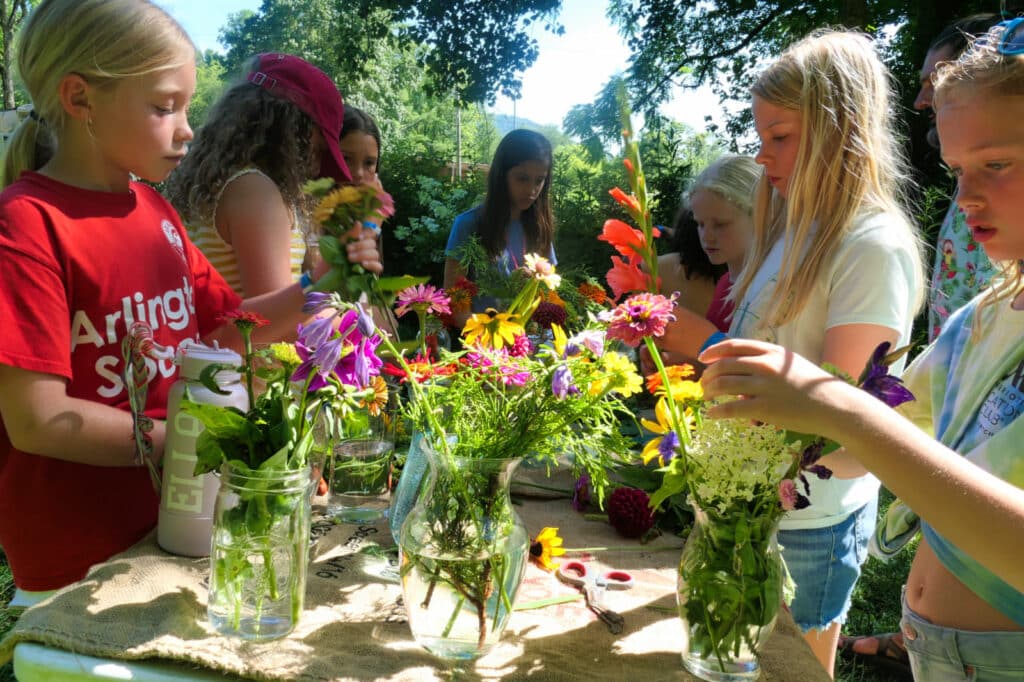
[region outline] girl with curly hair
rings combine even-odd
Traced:
[[[216,103],[183,162],[168,180],[166,194],[187,225],[190,237],[237,293],[246,298],[272,291],[298,280],[307,288],[313,283],[305,259],[309,207],[301,188],[307,180],[326,175],[343,184],[352,180],[339,145],[344,113],[343,101],[334,83],[323,72],[296,56],[266,53],[255,58],[245,79],[228,89]]]

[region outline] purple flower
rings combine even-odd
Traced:
[[[359,314],[357,320],[357,330],[365,337],[371,337],[376,331],[375,324],[371,314],[367,312],[360,304],[359,309]]]
[[[302,311],[308,314],[316,314],[332,306],[333,300],[333,294],[325,292],[311,292],[306,294],[304,305]]]
[[[316,326],[310,334],[308,324],[295,346],[297,354],[303,361],[292,375],[291,380],[305,382],[314,371],[317,375],[309,380],[309,390],[314,391],[325,386],[332,375],[342,384],[364,388],[368,385],[370,377],[378,374],[383,362],[376,354],[376,349],[382,340],[375,334],[366,338],[358,329],[359,312],[350,309],[343,313],[338,323],[339,330],[334,330],[333,324],[329,328],[332,335],[317,346],[309,343],[311,337],[316,341],[322,334],[321,328]]]
[[[675,303],[676,293],[669,297],[644,292],[631,296],[612,310],[609,318],[608,337],[621,339],[632,348],[638,346],[645,337],[659,337],[664,334],[667,323],[676,319],[672,312]]]
[[[569,346],[575,347],[581,345],[589,350],[594,356],[599,357],[604,353],[605,333],[603,330],[585,330],[575,335],[569,340],[566,351],[566,355],[569,356],[576,354],[569,352]]]
[[[579,390],[574,384],[574,379],[571,371],[569,367],[565,365],[560,365],[554,369],[552,376],[552,392],[559,400],[563,400],[571,393],[578,394]]]
[[[885,359],[891,344],[883,341],[875,350],[861,378],[860,387],[867,392],[892,408],[904,403],[915,399],[912,393],[902,384],[902,380],[889,374]]]
[[[658,449],[659,456],[663,464],[667,464],[676,454],[680,445],[680,440],[677,434],[673,431],[669,431],[659,440]]]
[[[324,344],[331,336],[335,332],[334,325],[335,315],[327,317],[318,318],[306,325],[299,325],[298,332],[298,339],[301,344],[314,349]]]
[[[578,512],[584,512],[588,508],[591,496],[590,485],[590,476],[585,472],[580,475],[575,485],[571,502],[572,508]]]

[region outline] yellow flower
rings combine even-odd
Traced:
[[[643,427],[660,436],[649,441],[645,446],[641,454],[644,464],[648,463],[655,457],[661,457],[664,465],[664,458],[660,448],[666,434],[672,433],[671,415],[666,397],[661,397],[656,404],[655,411],[656,423],[644,418],[640,420]]]
[[[564,356],[567,344],[567,337],[561,326],[557,324],[552,324],[551,328],[553,339],[553,346],[556,353],[559,358]]]
[[[695,372],[693,367],[688,364],[683,364],[679,365],[671,365],[664,368],[671,386],[683,379],[694,376]],[[662,384],[660,372],[654,372],[646,377],[646,383],[648,391],[654,395],[658,395],[662,393]]]
[[[284,342],[278,342],[270,345],[270,350],[273,357],[279,362],[284,365],[296,367],[303,362],[295,350],[293,344]]]
[[[478,343],[483,346],[499,350],[506,344],[510,346],[514,344],[516,336],[525,334],[525,331],[517,316],[499,312],[493,308],[488,308],[483,314],[475,314],[466,322],[463,332],[467,345]]]
[[[551,571],[558,567],[558,563],[551,561],[552,557],[564,555],[566,550],[562,548],[563,539],[557,535],[558,527],[544,527],[531,543],[529,548],[530,560],[545,570]]]
[[[640,392],[643,386],[643,380],[637,371],[632,361],[626,356],[614,351],[608,351],[601,358],[601,368],[604,374],[591,382],[589,389],[590,395],[599,395],[605,392],[615,392],[625,397]]]
[[[689,403],[703,400],[703,389],[701,383],[694,381],[672,381],[670,384],[670,390],[673,400],[679,403]]]
[[[350,185],[341,187],[329,193],[323,197],[315,208],[313,214],[313,219],[317,225],[321,225],[331,218],[336,207],[342,204],[346,204],[355,203],[361,200],[362,195],[359,189],[355,186]]]

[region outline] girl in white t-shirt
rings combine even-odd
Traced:
[[[924,293],[919,241],[899,199],[899,185],[905,176],[903,159],[893,133],[890,77],[867,36],[853,33],[828,31],[814,34],[795,44],[760,75],[752,88],[753,118],[761,146],[755,160],[765,168],[756,196],[753,241],[731,295],[737,305],[728,335],[771,341],[819,363],[827,362],[857,377],[874,350],[884,340],[901,347],[909,342],[911,325]],[[825,669],[832,672],[837,640],[875,521],[878,481],[837,453],[822,461],[836,472],[832,479],[811,481],[811,507],[786,514],[778,537],[797,589],[791,612]],[[664,340],[668,348],[694,354],[726,336],[704,321],[677,310],[678,319]]]

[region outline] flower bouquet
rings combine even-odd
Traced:
[[[588,472],[599,500],[607,484],[607,471],[617,454],[628,452],[628,442],[619,432],[620,417],[629,414],[619,398],[640,390],[642,381],[627,358],[609,348],[602,323],[592,318],[584,328],[570,335],[554,324],[550,341],[534,348],[525,335],[524,323],[540,305],[541,289],[558,286],[558,275],[547,261],[531,254],[524,265],[525,284],[505,311],[491,310],[472,316],[463,330],[465,350],[455,353],[441,350],[436,361],[420,355],[391,368],[408,385],[411,396],[403,411],[415,430],[414,445],[430,458],[431,473],[417,503],[399,530],[404,598],[414,636],[427,649],[442,656],[464,658],[482,655],[497,641],[508,620],[528,554],[528,537],[510,502],[508,489],[515,467],[527,456],[553,465],[561,454],[571,455],[575,469]],[[430,291],[419,291],[421,301],[436,300]],[[398,487],[406,485],[406,470]]]
[[[250,639],[267,639],[285,635],[294,627],[303,606],[310,523],[310,496],[313,484],[310,467],[315,423],[321,416],[339,422],[377,398],[373,382],[381,364],[374,351],[380,339],[368,315],[356,307],[338,305],[336,319],[325,317],[301,327],[296,344],[276,343],[254,353],[251,340],[252,330],[266,321],[250,311],[229,314],[244,339],[243,367],[212,365],[205,369],[200,380],[212,391],[218,392],[216,373],[223,371],[242,372],[249,397],[249,411],[183,400],[182,409],[205,425],[196,442],[196,475],[220,470],[221,488],[215,505],[208,615],[216,630]],[[327,300],[337,301],[337,295],[313,294],[308,297],[313,310]],[[262,393],[253,395],[256,377],[266,385]]]

